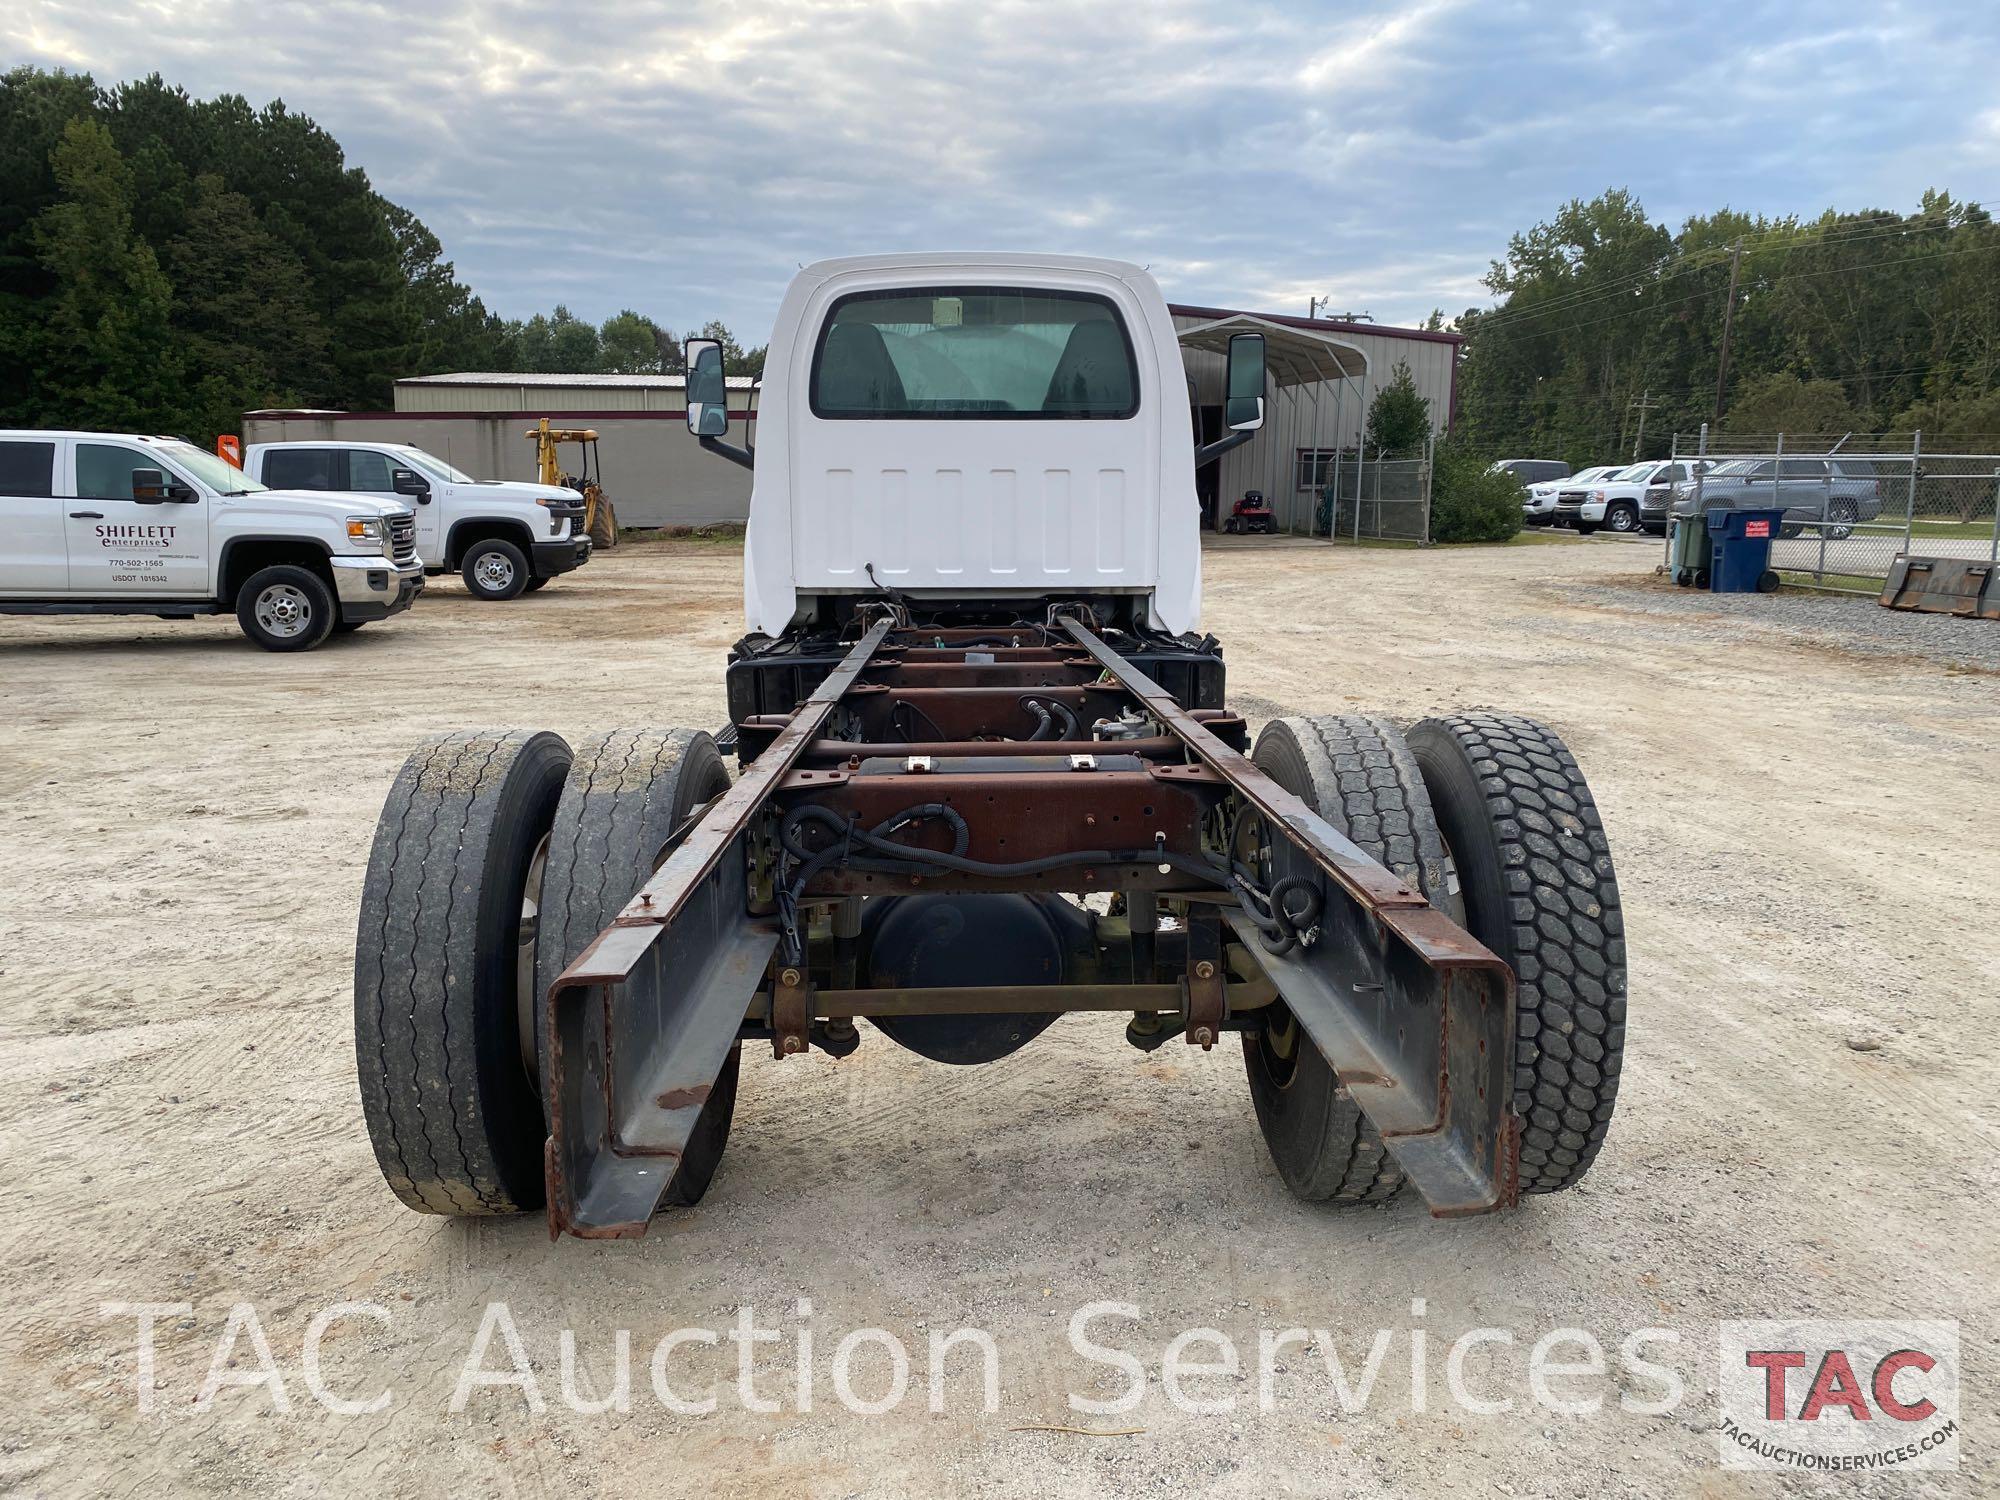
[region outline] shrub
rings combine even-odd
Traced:
[[[1504,542],[1516,535],[1523,525],[1522,487],[1511,474],[1491,472],[1487,459],[1475,457],[1448,443],[1437,446],[1434,455],[1430,531],[1432,542]]]

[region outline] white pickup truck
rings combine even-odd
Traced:
[[[328,496],[274,492],[215,455],[172,437],[69,431],[0,430],[0,614],[140,614],[179,619],[235,611],[245,636],[270,651],[308,651],[330,636],[408,609],[425,584],[416,556],[414,515],[406,505],[360,496]]]
[[[345,441],[292,441],[249,445],[245,454],[245,470],[268,485],[292,491],[337,492],[415,506],[417,555],[432,576],[457,570],[475,598],[502,602],[541,588],[557,576],[585,565],[592,556],[592,540],[585,534],[583,497],[573,490],[535,483],[475,480],[444,460],[411,445]]]
[[[1654,527],[1656,516],[1662,514],[1672,485],[1688,481],[1691,472],[1686,461],[1660,460],[1631,464],[1587,485],[1565,484],[1558,491],[1554,515],[1555,524],[1573,526],[1581,534],[1590,535],[1600,528],[1627,534]]]

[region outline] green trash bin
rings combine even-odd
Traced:
[[[1712,566],[1712,541],[1705,514],[1689,514],[1676,512],[1671,519],[1670,566],[1674,582],[1681,587],[1708,588]]]

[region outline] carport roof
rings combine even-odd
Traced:
[[[1360,348],[1330,333],[1298,328],[1253,314],[1236,313],[1186,328],[1177,333],[1181,346],[1226,355],[1230,336],[1242,332],[1262,333],[1266,341],[1267,369],[1278,388],[1329,382],[1367,374],[1370,362]]]

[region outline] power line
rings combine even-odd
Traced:
[[[1510,305],[1475,314],[1478,327],[1509,325],[1523,319],[1531,321],[1565,311],[1631,297],[1636,301],[1644,289],[1712,268],[1735,255],[1735,245],[1727,247],[1709,247],[1692,255],[1714,255],[1713,259],[1668,270],[1645,272],[1618,278],[1602,286],[1575,289],[1517,308]],[[1744,248],[1754,253],[1762,248],[1759,239],[1785,239],[1787,250],[1795,252],[1821,248],[1839,248],[1856,243],[1936,230],[1941,227],[1902,222],[1846,235],[1816,234],[1803,230],[1743,238]]]
[[[1674,262],[1672,257],[1663,259],[1654,270],[1629,274],[1597,287],[1577,288],[1520,310],[1520,316],[1534,316],[1574,302],[1587,302],[1620,294],[1625,289],[1650,281],[1656,283],[1705,270],[1733,253],[1734,244],[1713,246],[1685,253],[1683,261],[1698,256],[1713,256],[1711,260],[1664,270]],[[1838,234],[1830,232],[1816,234],[1805,228],[1772,231],[1741,237],[1746,248],[1755,251],[1771,241],[1787,240],[1792,248],[1836,246],[1936,228],[1895,218],[1889,223],[1879,219],[1864,220],[1851,232]],[[1493,322],[1515,315],[1511,308],[1504,307],[1479,314],[1482,322]]]

